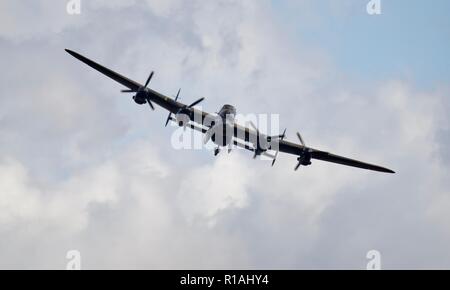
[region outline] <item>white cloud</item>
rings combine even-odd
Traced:
[[[39,210],[40,204],[39,205],[38,191],[32,187],[33,185],[29,183],[25,168],[16,162],[8,160],[0,165],[0,182],[1,186],[0,190],[1,194],[0,210],[1,214],[0,220],[2,227],[8,226],[18,220],[32,220],[36,215]]]
[[[178,200],[185,215],[188,220],[193,221],[198,217],[200,220],[205,219],[210,226],[214,226],[216,216],[220,211],[236,208],[238,209],[247,206],[248,200],[248,191],[252,181],[254,180],[254,174],[248,166],[242,161],[243,155],[239,153],[227,155],[224,151],[213,165],[208,165],[185,172],[185,174],[180,185],[178,196]]]
[[[31,39],[38,39],[43,36],[54,35],[59,33],[70,26],[78,26],[83,23],[78,19],[66,13],[66,5],[68,1],[42,0],[38,2],[20,1],[2,1],[0,4],[0,37],[15,42],[19,42]]]

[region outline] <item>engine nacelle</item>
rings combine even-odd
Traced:
[[[181,127],[186,127],[188,124],[190,120],[189,115],[187,113],[183,112],[180,112],[175,115],[175,116],[177,124]]]
[[[137,104],[142,105],[146,103],[147,103],[147,96],[145,92],[143,91],[138,91],[133,97],[133,99]]]
[[[297,158],[298,162],[302,165],[306,166],[311,165],[311,154],[308,152],[306,152],[304,153]]]

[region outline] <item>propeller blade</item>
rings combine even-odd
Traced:
[[[166,128],[171,118],[172,113],[170,112],[169,112],[165,125]],[[181,88],[180,88],[177,93],[175,99],[176,102],[179,97],[179,93],[180,95]]]
[[[273,159],[271,166],[273,167],[277,158],[279,151],[280,150],[277,150]]]
[[[166,128],[169,122],[171,117],[171,113],[169,113],[169,114],[166,121],[165,126]]]
[[[127,90],[121,90],[122,93],[134,93],[137,91],[133,90],[125,89]]]
[[[192,108],[194,106],[198,104],[204,100],[203,96],[202,98],[199,99],[188,106],[188,108]]]
[[[282,141],[286,136],[286,132],[287,128],[285,128],[282,135],[280,137]]]
[[[300,142],[302,146],[305,146],[305,144],[302,137],[299,132],[297,132],[297,136],[300,141]]]
[[[274,139],[278,139],[282,140],[286,137],[285,132],[286,134],[286,128],[283,133],[283,134],[280,135],[270,136],[267,137],[268,141],[269,142]]]
[[[213,127],[212,127],[206,131],[203,138],[203,144],[207,144],[211,138],[214,132],[213,129]]]
[[[152,71],[149,76],[144,86],[145,87],[147,87],[154,74],[154,71]]]
[[[301,164],[300,161],[296,166],[294,170],[297,171],[299,168]]]
[[[151,98],[147,98],[147,102],[152,110],[156,110],[155,109],[150,99]]]
[[[272,162],[272,167],[273,167],[276,161],[277,157],[279,153],[279,147],[278,147]],[[278,136],[280,137],[280,141],[281,141],[285,138],[286,134],[286,132],[287,128],[285,128],[282,135]]]

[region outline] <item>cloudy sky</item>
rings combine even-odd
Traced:
[[[137,0],[83,0],[80,15],[68,15],[65,0],[22,1],[4,0],[0,2],[0,172],[0,268],[66,268],[66,252],[75,249],[81,252],[82,268],[209,269],[303,269],[366,268],[368,250],[380,251],[383,268],[450,268],[450,130],[449,126],[450,36],[450,3],[445,0],[426,1],[382,0],[382,15],[367,15],[366,0],[227,1]],[[181,100],[187,102],[206,96],[203,109],[214,112],[224,103],[235,104],[239,113],[279,113],[281,127],[288,127],[288,139],[293,140],[298,129],[310,146],[394,168],[397,174],[388,175],[315,161],[310,167],[294,172],[295,158],[281,154],[275,168],[265,161],[254,161],[249,153],[238,151],[213,157],[210,151],[173,150],[170,142],[174,128],[164,128],[166,113],[161,107],[150,113],[148,106],[138,106],[119,91],[122,87],[64,53],[64,48],[73,49],[142,83],[152,69],[156,71],[151,87],[170,96],[182,87]]]

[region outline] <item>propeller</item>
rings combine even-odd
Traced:
[[[149,97],[147,97],[147,101],[149,105],[152,110],[156,110],[155,109]]]
[[[274,138],[278,138],[281,140],[283,140],[285,138],[286,134],[286,128],[283,133],[283,134],[280,135],[270,136],[267,137],[267,141],[270,142]],[[265,150],[257,147],[260,147],[257,145],[255,150],[254,151],[253,159],[254,159],[258,158],[256,157],[267,150]],[[257,138],[259,138],[260,134],[260,133],[258,129],[252,121],[247,122],[251,125],[251,126],[257,133]],[[278,149],[274,156],[268,155],[273,158],[272,165],[273,166],[277,157],[279,150],[280,149]]]
[[[146,88],[151,80],[154,74],[154,71],[152,71],[149,76],[144,86],[144,88]]]
[[[182,122],[183,124],[184,129],[186,128],[187,124],[190,120],[190,117],[191,113],[189,109],[190,109],[204,100],[206,98],[201,98],[195,101],[189,105],[185,105],[179,109],[177,113],[176,114],[176,119],[177,123],[178,123]],[[187,116],[187,121],[185,117],[183,117],[183,120],[179,120],[181,114]],[[169,117],[170,119],[170,116]]]
[[[252,128],[256,131],[257,135],[257,138],[259,138],[259,131],[255,124],[251,121],[247,122],[250,124]],[[257,157],[260,153],[260,151],[258,149],[258,144],[257,144],[256,144],[254,152],[253,159],[256,159]],[[258,143],[258,139],[257,142]]]
[[[279,135],[269,136],[267,137],[267,141],[270,142],[274,139],[283,139],[285,138],[285,134],[286,128],[284,132],[282,133],[284,134]]]
[[[300,133],[298,132],[296,133],[299,140],[302,146],[306,146],[304,141]]]
[[[121,90],[122,93],[135,93],[137,94],[133,97],[136,97],[138,93],[144,92],[145,94],[145,99],[149,105],[152,110],[156,110],[155,109],[151,101],[149,96],[146,91],[146,89],[152,78],[154,74],[154,71],[152,71],[146,81],[144,86],[143,87],[139,87],[137,90],[133,90],[129,89]]]
[[[203,97],[199,99],[194,102],[185,108],[191,108],[200,103],[206,98]]]
[[[165,126],[165,128],[168,124],[170,120],[171,116],[172,113],[170,111],[166,121]],[[176,101],[178,100],[181,89],[181,87],[178,91],[176,96],[174,100]]]
[[[276,160],[279,152],[279,144],[278,147],[272,162],[271,166],[274,166]],[[284,139],[286,135],[286,131],[287,129],[285,128],[282,135],[279,135],[279,139],[280,137],[279,142],[280,142]]]
[[[294,169],[296,172],[302,164],[304,160],[304,158],[302,154],[301,156],[299,156],[297,160],[298,160],[298,162]],[[302,146],[304,147],[306,146],[304,141],[300,133],[298,131],[296,134]],[[302,149],[305,150],[305,148]]]
[[[203,144],[207,144],[208,142],[211,138],[214,132],[213,133],[214,127],[212,127],[210,128],[206,131],[204,136],[203,139]]]

